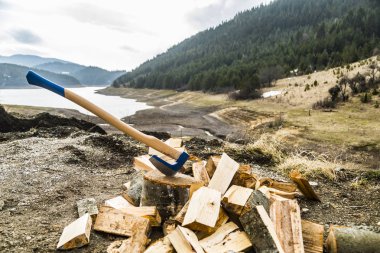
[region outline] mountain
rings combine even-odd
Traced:
[[[26,76],[28,70],[33,70],[50,80],[66,87],[81,87],[79,80],[71,76],[49,72],[47,71],[34,69],[29,67],[21,66],[13,64],[0,63],[0,88],[29,88],[34,87],[27,83]]]
[[[110,85],[116,78],[125,73],[125,71],[109,71],[98,67],[86,66],[75,63],[54,58],[46,58],[33,55],[13,55],[11,56],[0,56],[0,63],[16,64],[21,66],[32,67],[36,69],[52,72],[58,74],[70,75],[80,83],[84,85],[93,86],[103,86]],[[18,77],[21,79],[24,77]]]
[[[38,56],[33,55],[29,55],[15,54],[17,55],[5,56],[0,56],[0,63],[6,63],[13,64],[30,67],[51,62],[54,62],[67,63],[67,61],[65,61],[53,58],[46,58]]]
[[[278,0],[265,5],[237,14],[233,19],[218,26],[201,32],[185,40],[152,59],[145,62],[135,69],[115,80],[113,86],[117,87],[121,86],[180,89],[216,91],[245,90],[249,92],[263,86],[270,85],[273,80],[295,73],[310,73],[314,71],[345,64],[369,57],[380,52],[380,0]]]

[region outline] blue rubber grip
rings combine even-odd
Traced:
[[[64,88],[48,80],[32,71],[28,71],[26,78],[29,84],[38,86],[49,90],[55,93],[64,97],[65,96],[64,92]]]

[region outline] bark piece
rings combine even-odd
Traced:
[[[252,244],[256,251],[256,252],[277,253],[284,253],[282,246],[278,238],[273,224],[264,207],[259,205],[254,207],[248,211],[244,212],[240,218],[240,221]]]
[[[223,153],[221,158],[215,171],[209,183],[208,187],[217,190],[222,194],[226,193],[225,192],[228,188],[236,172],[239,168],[239,164],[228,156],[226,153]]]
[[[168,237],[166,236],[154,242],[148,247],[144,253],[173,253],[174,251],[174,249]]]
[[[210,156],[208,160],[207,161],[206,165],[206,169],[210,178],[214,176],[213,175],[219,162],[221,158],[221,156]]]
[[[83,216],[86,212],[87,213],[93,218],[96,218],[97,213],[98,215],[98,210],[96,200],[93,198],[88,198],[84,199],[77,201],[77,205],[78,213],[79,217]]]
[[[177,225],[176,221],[174,220],[167,220],[167,222],[166,220],[162,226],[162,229],[165,236],[169,234],[176,229]]]
[[[122,196],[118,196],[116,197],[105,201],[105,206],[108,206],[117,209],[121,209],[133,206],[132,204],[123,197]]]
[[[95,222],[94,229],[95,230],[113,234],[124,236],[133,236],[133,227],[138,226],[135,224],[147,224],[149,227],[149,220],[144,218],[131,215],[124,212],[124,211],[112,208],[113,207],[101,206],[99,212],[99,213]]]
[[[174,216],[178,213],[189,199],[190,191],[190,186],[196,185],[203,184],[203,182],[195,180],[194,178],[180,173],[174,174],[176,175],[172,177],[168,177],[157,171],[152,171],[145,174],[143,184],[141,198],[141,206],[156,206],[159,212],[161,217],[165,222],[169,217]]]
[[[143,179],[143,173],[136,173],[133,177],[133,178],[130,182],[130,186],[125,190],[123,194],[122,194],[124,198],[135,206],[139,206],[140,205],[140,201],[142,189]]]
[[[263,206],[267,213],[269,213],[270,201],[266,194],[264,193],[260,190],[254,190],[246,202],[242,212],[243,213],[250,210],[256,206],[260,205]]]
[[[270,216],[274,226],[275,230],[283,248],[286,253],[304,253],[303,239],[302,234],[302,228],[301,221],[300,208],[296,200],[292,200],[277,196],[276,197],[270,206]]]
[[[214,228],[219,217],[221,199],[221,195],[219,191],[206,187],[202,187],[194,193],[190,201],[188,209],[184,218],[182,225],[194,230],[206,231],[207,232],[210,228]]]
[[[192,169],[194,177],[196,180],[203,181],[205,186],[207,186],[210,180],[210,178],[206,169],[205,164],[202,160],[201,162],[196,162],[192,164]]]
[[[324,226],[322,225],[311,222],[309,221],[303,220],[301,221],[302,225],[302,232],[304,245],[305,253],[323,253],[323,242]]]
[[[330,226],[329,233],[327,238],[326,243],[327,252],[332,253],[371,253],[380,252],[380,234],[371,231],[353,228],[348,227],[334,226]]]
[[[298,188],[303,194],[306,198],[313,200],[321,201],[319,197],[315,192],[307,180],[304,178],[302,176],[298,171],[295,170],[290,173],[290,177],[292,181],[296,184]]]
[[[251,195],[253,191],[253,190],[248,188],[235,185],[232,185],[227,191],[224,195],[222,201],[223,206],[227,211],[236,215],[240,215],[247,201]]]
[[[193,252],[193,248],[196,253],[204,253],[204,252],[198,240],[196,235],[190,230],[186,228],[180,226],[176,226],[178,227],[168,235],[168,237],[171,243],[175,249],[178,253],[188,253]]]
[[[226,252],[230,251],[235,252],[244,251],[250,248],[252,244],[249,239],[247,234],[243,231],[239,231],[239,227],[233,222],[228,222],[222,226],[211,235],[201,240],[200,243],[206,253],[213,253]]]
[[[60,237],[57,247],[57,249],[71,249],[81,247],[85,245],[89,244],[90,234],[92,224],[92,220],[89,214],[85,212],[85,214],[64,228],[64,229]]]

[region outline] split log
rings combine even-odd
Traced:
[[[64,228],[64,229],[60,237],[57,247],[57,249],[71,249],[81,247],[85,245],[89,244],[90,234],[92,224],[92,220],[89,214],[85,212],[85,214]]]
[[[148,247],[144,253],[173,253],[174,251],[174,249],[168,237],[166,236],[154,242]]]
[[[124,236],[133,236],[133,228],[141,224],[149,227],[149,220],[144,218],[131,215],[124,212],[124,211],[105,206],[101,206],[95,222],[94,230],[114,234]]]
[[[133,206],[132,204],[123,197],[122,196],[118,196],[116,197],[105,201],[105,206],[108,206],[117,209],[121,209]]]
[[[139,206],[140,205],[140,201],[142,189],[143,179],[143,173],[135,173],[137,174],[133,175],[133,178],[130,182],[130,186],[126,189],[122,195],[124,198],[135,206]]]
[[[244,251],[250,248],[252,245],[246,233],[242,231],[239,231],[239,227],[233,222],[228,222],[222,226],[211,235],[201,240],[200,243],[206,253],[215,253],[232,251],[235,252]]]
[[[168,235],[168,237],[171,243],[175,249],[178,253],[193,253],[194,251],[197,253],[204,253],[204,252],[198,240],[196,235],[190,230],[186,228],[180,226],[176,226],[178,227]]]
[[[294,183],[286,182],[282,182],[274,180],[273,180],[271,184],[270,183],[270,187],[281,191],[293,193],[294,192],[296,192],[297,188],[297,187]]]
[[[245,210],[245,212],[240,217],[240,221],[252,244],[256,251],[257,252],[263,252],[284,253],[282,246],[278,238],[273,224],[264,207],[259,205],[260,206],[256,206],[249,210]]]
[[[144,222],[139,222],[134,224],[133,227],[133,233],[131,237],[129,239],[121,241],[116,241],[111,244],[107,249],[107,253],[127,253],[131,252],[136,253],[143,253],[145,250],[145,245],[147,244],[148,240],[147,233],[148,235],[149,227],[149,223],[146,219]]]
[[[214,176],[213,175],[219,162],[221,158],[220,156],[210,156],[208,160],[207,161],[206,165],[206,169],[210,178]]]
[[[305,253],[323,253],[323,242],[324,226],[322,225],[311,222],[309,221],[303,220],[301,221],[302,225],[302,232],[304,245]]]
[[[214,228],[216,224],[219,217],[220,208],[221,200],[221,195],[219,191],[206,187],[202,187],[194,193],[190,201],[189,206],[183,221],[182,225],[188,227],[193,230],[208,231],[213,228]]]
[[[174,174],[176,175],[172,177],[168,177],[158,171],[152,171],[145,174],[143,184],[141,198],[141,206],[156,206],[160,214],[161,218],[165,221],[171,216],[175,216],[182,208],[189,199],[190,191],[190,187],[197,185],[203,185],[203,182],[195,180],[194,178],[180,173]]]
[[[242,211],[242,213],[246,212],[252,209],[256,206],[260,205],[263,206],[267,213],[269,213],[270,201],[266,194],[264,193],[260,190],[254,190],[246,202],[246,203]]]
[[[135,157],[134,158],[133,163],[135,170],[140,171],[153,171],[157,170],[155,166],[151,163],[149,159],[150,159],[150,155],[141,155],[143,156]]]
[[[250,188],[254,189],[258,177],[256,174],[252,173],[252,169],[250,165],[240,165],[239,169],[238,169],[233,178],[231,183],[232,185],[236,185],[248,188]]]
[[[223,153],[221,158],[215,171],[209,183],[208,187],[217,190],[223,194],[225,193],[231,183],[232,180],[236,172],[239,168],[239,164],[228,156],[226,153]]]
[[[130,206],[123,208],[119,208],[119,210],[121,210],[128,214],[135,216],[142,217],[147,219],[150,221],[150,225],[153,226],[161,226],[161,218],[159,213],[156,207],[154,206],[143,206],[139,207]]]
[[[273,200],[270,206],[270,217],[274,225],[275,230],[283,248],[286,253],[304,253],[303,239],[302,234],[302,228],[301,221],[300,208],[296,200],[292,200],[288,199],[278,196],[272,196]]]
[[[98,210],[96,200],[93,198],[86,198],[88,199],[84,199],[77,201],[77,205],[78,213],[79,217],[83,216],[86,213],[88,213],[91,217],[95,219],[97,214],[98,214]]]
[[[329,233],[327,238],[326,243],[327,252],[332,253],[371,253],[380,252],[380,234],[371,231],[353,228],[348,227],[334,226],[330,226]]]
[[[192,169],[194,177],[196,180],[203,181],[205,186],[207,186],[210,180],[210,178],[206,169],[205,164],[202,160],[201,162],[196,162],[192,164]]]
[[[292,181],[296,184],[298,188],[306,198],[313,200],[321,201],[319,197],[315,192],[307,180],[304,178],[302,176],[298,171],[294,170],[289,175]]]
[[[229,212],[236,215],[240,215],[247,201],[251,195],[253,191],[252,189],[247,188],[235,185],[232,185],[227,191],[224,195],[222,201],[223,207]]]
[[[177,214],[174,218],[174,220],[178,222],[180,224],[182,224],[187,211],[189,206],[190,200],[188,200],[182,208]]]

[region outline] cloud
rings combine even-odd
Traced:
[[[137,49],[127,45],[123,45],[125,46],[121,46],[120,49],[121,49],[128,52],[134,53],[138,53],[141,51]]]
[[[211,27],[217,26],[222,22],[233,18],[238,12],[250,9],[263,3],[269,3],[271,0],[252,0],[248,1],[232,0],[217,0],[213,2],[213,3],[201,8],[198,8],[194,10],[187,15],[187,19],[189,23],[198,29],[205,29]]]
[[[87,23],[99,26],[103,26],[108,28],[125,32],[131,32],[134,24],[129,23],[124,17],[125,13],[114,10],[107,9],[99,7],[90,3],[77,3],[79,4],[69,6],[63,10],[64,14],[69,16],[75,19],[80,22]]]
[[[10,34],[15,40],[24,44],[37,44],[41,42],[42,40],[40,37],[34,34],[30,31],[25,29],[17,29],[19,30],[14,30],[10,32]]]
[[[0,10],[2,9],[6,9],[10,6],[9,5],[6,1],[2,0],[0,0]]]

